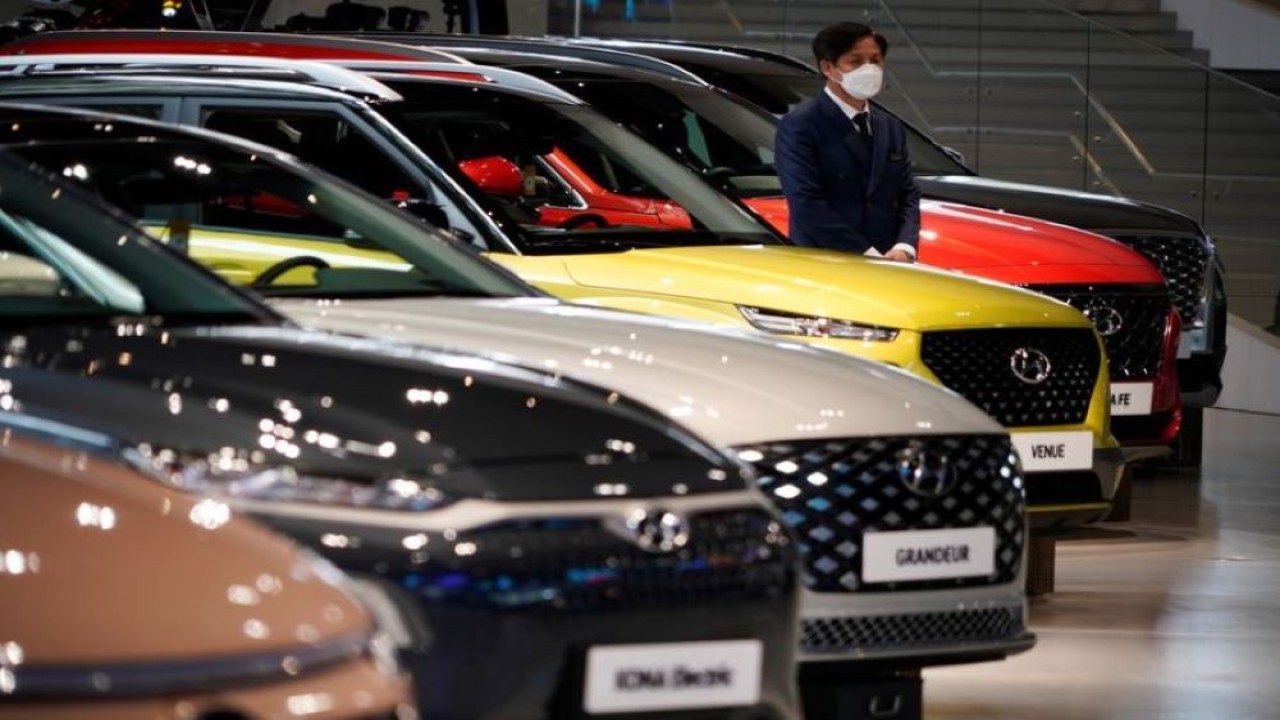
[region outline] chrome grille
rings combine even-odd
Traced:
[[[964,436],[928,438],[873,438],[769,444],[738,448],[739,456],[755,465],[761,488],[780,511],[800,542],[804,585],[815,592],[841,592],[963,587],[1010,582],[1018,575],[1024,540],[1024,501],[1020,468],[1008,438],[997,436]],[[995,574],[982,577],[886,583],[865,583],[862,579],[863,536],[867,532],[979,527],[990,526],[996,530]],[[898,454],[907,447],[946,458],[955,478],[951,491],[935,496],[923,496],[907,488],[898,471]]]
[[[1109,362],[1110,377],[1114,380],[1155,377],[1159,372],[1170,301],[1168,290],[1161,286],[1113,286],[1047,285],[1026,288],[1063,301],[1082,311],[1097,323],[1107,309],[1115,309],[1122,321],[1116,332],[1102,335]]]
[[[921,351],[923,361],[945,386],[957,392],[1008,428],[1076,424],[1085,421],[1101,364],[1101,354],[1092,329],[1048,328],[1013,328],[928,332],[923,335]],[[1015,350],[1029,347],[1043,352],[1051,361],[1052,369],[1047,379],[1038,384],[1029,384],[1019,379],[1011,369],[1011,359]]]
[[[1201,239],[1193,237],[1175,237],[1144,235],[1113,236],[1116,240],[1128,245],[1155,264],[1165,277],[1174,303],[1178,310],[1184,326],[1190,327],[1196,316],[1205,284],[1210,258],[1209,250]]]
[[[406,566],[398,576],[403,588],[431,602],[475,607],[496,606],[509,610],[582,611],[655,606],[678,607],[693,602],[774,597],[795,588],[795,548],[784,529],[764,509],[703,513],[689,518],[688,544],[672,553],[651,552],[605,528],[599,518],[576,518],[509,521],[448,537],[431,534],[423,546],[429,554],[426,563]]]
[[[912,614],[805,619],[802,624],[801,649],[809,653],[846,652],[853,649],[864,650],[970,642],[997,641],[1016,637],[1026,632],[1021,607],[1009,607],[975,610]]]

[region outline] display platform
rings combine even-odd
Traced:
[[[1058,543],[1057,592],[1032,602],[1031,625],[1040,640],[1035,651],[1006,662],[925,671],[925,719],[942,720],[967,718],[1060,720],[1086,718],[1274,718],[1280,693],[1271,676],[1280,659],[1280,532],[1274,521],[1280,495],[1274,469],[1280,461],[1280,417],[1210,409],[1206,414],[1204,466],[1200,472],[1164,469],[1141,472],[1135,479],[1131,522],[1106,524],[1076,539]]]

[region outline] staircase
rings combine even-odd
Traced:
[[[631,21],[616,15],[584,13],[582,31],[587,35],[666,37],[748,45],[781,52],[809,61],[808,42],[820,27],[843,19],[872,23],[891,40],[889,83],[882,101],[915,124],[966,155],[972,167],[991,177],[1128,196],[1173,208],[1200,220],[1218,239],[1229,270],[1232,310],[1263,327],[1276,323],[1276,299],[1280,287],[1280,98],[1271,98],[1197,66],[1208,62],[1208,53],[1193,46],[1191,34],[1177,29],[1175,14],[1162,12],[1156,0],[954,0],[633,0]]]
[[[1202,65],[1209,65],[1209,52],[1193,48],[1192,32],[1177,30],[1177,13],[1162,11],[1160,0],[1055,0],[1056,4],[1085,16],[1090,19],[1142,41],[1178,54]]]

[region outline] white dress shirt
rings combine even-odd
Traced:
[[[837,106],[849,120],[851,125],[857,115],[866,114],[867,118],[866,128],[870,137],[872,127],[870,114],[872,106],[869,101],[865,103],[863,109],[859,110],[839,97],[829,86],[823,89],[827,95]],[[907,243],[898,243],[890,250],[902,250],[914,261],[917,256],[916,249]],[[873,245],[865,251],[864,255],[874,257],[884,257]]]

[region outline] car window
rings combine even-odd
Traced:
[[[205,265],[224,279],[264,294],[330,298],[421,296],[508,296],[532,294],[527,286],[410,216],[394,210],[389,203],[358,191],[322,173],[281,158],[199,140],[105,139],[15,146],[9,151],[63,174],[134,217],[153,238]]]
[[[694,170],[741,196],[781,194],[773,165],[774,122],[767,115],[727,94],[680,82],[652,83],[610,79],[559,83],[605,114],[645,138]],[[547,77],[554,82],[554,74]]]
[[[0,152],[0,323],[81,320],[125,315],[158,314],[180,321],[260,320],[271,315],[260,305],[233,291],[204,272],[170,253],[160,244],[113,215],[74,186],[88,170],[78,163],[64,164],[52,174],[28,167],[27,159]]]
[[[207,105],[201,113],[202,126],[283,150],[306,162],[321,168],[389,202],[404,203],[430,203],[442,211],[432,217],[434,225],[484,249],[482,234],[448,194],[433,185],[427,192],[394,161],[385,148],[371,140],[364,130],[336,112],[287,108],[224,106]]]
[[[380,197],[387,198],[412,193],[415,183],[352,124],[339,115],[330,112],[272,109],[268,114],[259,109],[211,108],[204,111],[201,123],[206,128],[248,139],[283,150],[351,182]]]
[[[155,120],[162,120],[164,106],[160,104],[148,103],[94,103],[79,105],[87,109],[108,113],[118,114]]]

